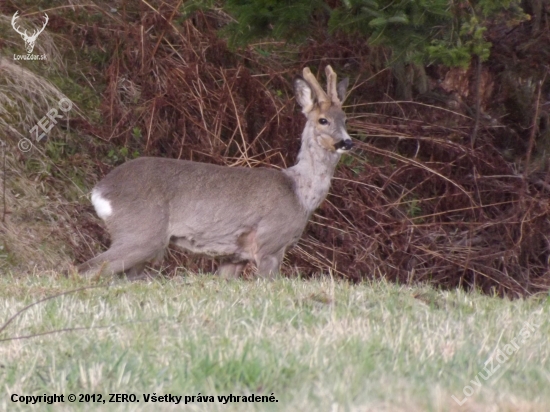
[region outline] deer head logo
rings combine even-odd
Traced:
[[[19,33],[25,42],[25,47],[28,54],[32,53],[35,45],[36,40],[39,34],[43,31],[49,20],[48,16],[45,12],[45,20],[43,25],[41,29],[34,31],[32,35],[28,35],[26,29],[23,33],[20,28],[16,26],[16,21],[19,17],[18,15],[19,11],[17,11],[12,18],[11,22],[12,26],[17,33]]]

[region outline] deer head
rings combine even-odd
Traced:
[[[302,77],[297,77],[294,81],[294,87],[297,100],[301,107],[310,127],[306,126],[308,133],[307,140],[313,140],[327,151],[339,154],[352,149],[352,141],[346,131],[346,116],[342,109],[342,104],[344,100],[348,83],[347,78],[337,84],[336,74],[330,66],[326,66],[325,72],[327,77],[327,91],[326,93],[308,67],[304,68]]]
[[[16,26],[16,21],[18,18],[18,10],[12,18],[11,22],[12,26],[17,33],[19,33],[25,42],[25,47],[28,54],[32,53],[35,45],[36,40],[39,34],[43,31],[49,20],[48,16],[45,12],[45,20],[43,25],[41,29],[34,31],[32,35],[28,35],[26,29],[23,33],[20,28]]]

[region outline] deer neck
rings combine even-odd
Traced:
[[[310,214],[319,206],[326,197],[328,193],[333,175],[340,156],[338,153],[329,151],[319,145],[314,139],[314,134],[313,127],[308,124],[304,130],[302,136],[302,144],[297,159],[297,164],[283,171],[294,180],[296,194],[305,210]]]

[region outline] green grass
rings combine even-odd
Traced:
[[[0,410],[156,410],[233,411],[262,410],[285,411],[395,411],[544,411],[550,403],[549,382],[550,327],[545,318],[550,301],[546,298],[512,301],[457,291],[443,292],[376,282],[353,285],[342,281],[281,279],[274,281],[224,281],[208,275],[190,275],[168,280],[129,283],[122,281],[108,287],[84,290],[39,303],[21,314],[0,335],[0,340],[68,328],[87,328],[0,342]],[[83,280],[48,276],[0,277],[0,324],[31,302],[87,284]],[[480,388],[470,382],[482,371],[488,358],[519,335],[525,322],[540,324],[519,347],[491,378],[480,379]],[[143,394],[212,395],[216,402],[183,404],[145,403]],[[70,394],[101,394],[108,402],[110,393],[135,394],[140,403],[68,403],[66,397]],[[21,395],[64,394],[66,403],[56,405],[11,403],[10,398],[13,393]],[[217,395],[272,395],[279,401],[270,403],[217,403]],[[460,408],[451,396],[462,400],[465,385],[473,386],[474,392]]]

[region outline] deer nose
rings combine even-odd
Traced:
[[[336,150],[340,149],[345,150],[347,151],[352,149],[353,145],[353,141],[350,139],[345,139],[347,140],[342,140],[334,145]]]

